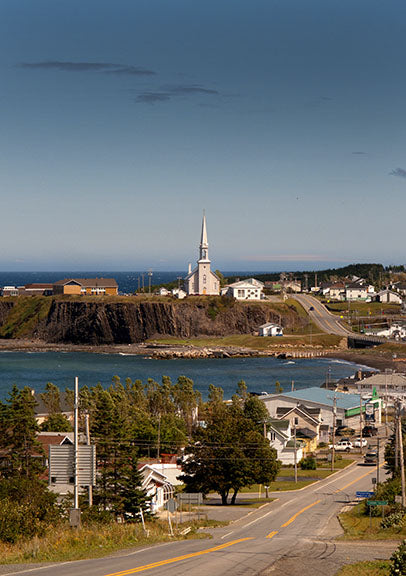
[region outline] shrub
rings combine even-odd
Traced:
[[[315,470],[317,466],[315,458],[311,456],[307,456],[307,457],[301,460],[299,464],[301,469],[304,470]]]
[[[381,526],[383,529],[396,528],[402,528],[406,523],[406,518],[405,513],[401,510],[395,511],[387,515],[381,522]]]
[[[406,540],[403,541],[398,548],[393,554],[390,559],[392,561],[392,565],[389,572],[390,576],[400,576],[406,574]]]

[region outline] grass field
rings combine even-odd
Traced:
[[[179,530],[191,525],[192,531],[185,537],[178,533],[173,536],[168,535],[168,522],[157,520],[146,524],[149,533],[148,537],[144,532],[141,524],[119,524],[113,523],[102,526],[98,525],[85,526],[78,530],[74,530],[68,526],[52,527],[44,537],[20,542],[13,544],[0,543],[0,554],[1,564],[8,564],[34,562],[59,562],[101,557],[126,548],[142,546],[188,538],[204,538],[208,535],[196,530],[200,527],[213,527],[228,524],[215,521],[207,521],[184,523],[180,526]]]
[[[380,525],[383,517],[379,516],[370,518],[362,513],[363,504],[359,504],[352,509],[339,515],[340,522],[345,532],[340,539],[359,540],[401,540],[406,538],[406,527],[400,528],[394,528],[382,529]]]
[[[390,570],[390,561],[368,561],[366,562],[361,562],[345,566],[338,572],[337,572],[336,576],[389,576]]]
[[[266,351],[274,348],[288,345],[295,346],[310,346],[310,335],[289,335],[281,337],[263,337],[247,335],[231,335],[233,336],[221,337],[189,338],[188,339],[172,338],[165,337],[148,340],[147,343],[152,343],[178,346],[215,347],[238,347],[261,351]],[[312,334],[311,341],[311,346],[328,347],[336,346],[341,342],[341,337],[318,332]]]

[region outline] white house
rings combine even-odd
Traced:
[[[264,336],[262,337],[271,336],[283,336],[283,328],[280,326],[274,323],[265,323],[259,327],[259,336]]]
[[[253,278],[249,278],[249,279],[236,282],[225,287],[222,291],[222,295],[227,295],[233,297],[238,300],[261,300],[263,292],[264,284],[261,282]]]
[[[387,329],[381,330],[375,333],[378,336],[382,336],[398,340],[402,340],[406,339],[406,322],[393,322],[391,326]]]
[[[368,292],[368,286],[365,286],[357,284],[351,284],[346,287],[345,292],[345,296],[347,301],[366,300],[372,295]]]
[[[277,458],[285,465],[290,465],[294,464],[295,456],[294,438],[292,437],[291,428],[289,420],[271,420],[268,427],[267,436],[271,445],[277,452]],[[303,443],[300,439],[296,439],[296,458],[297,464],[302,459],[304,454],[303,447]]]
[[[143,478],[142,484],[142,488],[145,489],[147,496],[151,498],[151,508],[152,512],[162,509],[168,500],[173,497],[174,487],[165,474],[155,469],[150,465],[147,464],[142,466],[139,470]]]
[[[172,288],[171,294],[175,297],[179,299],[184,299],[187,295],[187,293],[183,290],[178,288],[174,288],[173,290]]]
[[[382,303],[389,303],[402,304],[403,300],[400,294],[399,294],[388,289],[387,289],[380,291],[377,296],[378,301]]]

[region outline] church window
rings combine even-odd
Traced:
[[[203,275],[203,283],[206,284],[206,275]]]

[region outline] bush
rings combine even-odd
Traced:
[[[385,517],[381,522],[381,526],[383,529],[396,528],[401,528],[405,526],[406,522],[406,518],[405,513],[401,510],[392,512]]]
[[[390,576],[400,576],[406,574],[406,540],[404,540],[393,554],[390,559],[392,561],[392,565],[389,572]]]
[[[312,456],[308,456],[300,461],[299,465],[302,470],[315,470],[317,466],[316,464],[316,460]]]
[[[24,478],[4,479],[0,481],[0,540],[13,543],[21,539],[28,539],[38,535],[43,535],[49,525],[58,521],[60,514],[59,510],[55,503],[57,497],[49,491],[44,483],[37,478]]]

